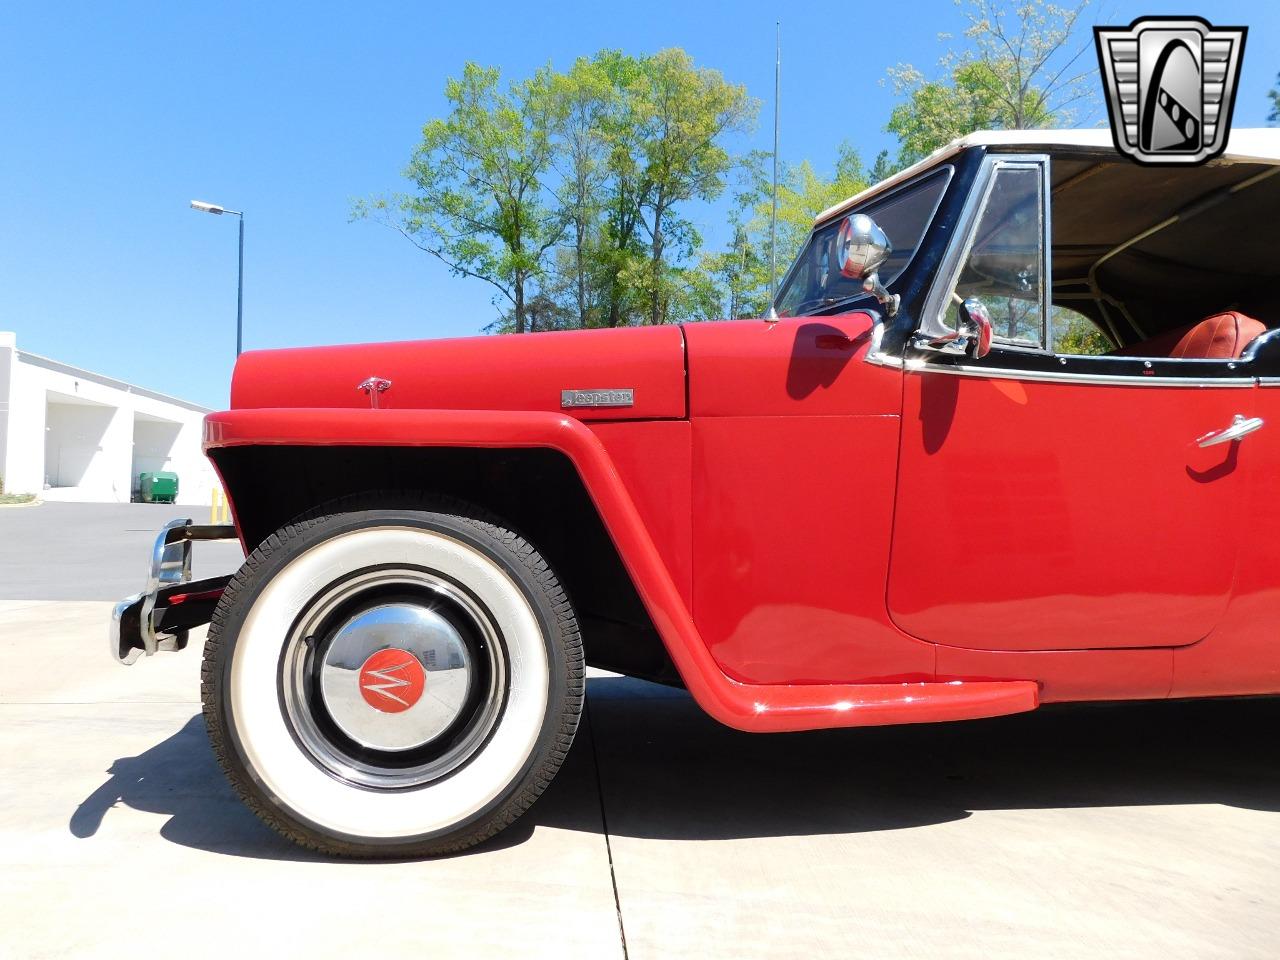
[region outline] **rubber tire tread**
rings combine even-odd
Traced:
[[[219,764],[239,797],[262,821],[295,844],[321,854],[360,859],[414,858],[458,853],[492,838],[523,815],[552,781],[572,746],[585,696],[585,670],[580,629],[571,601],[556,575],[532,544],[485,510],[451,498],[392,493],[343,498],[296,519],[267,537],[248,557],[229,583],[214,611],[206,639],[201,668],[201,702],[210,742]],[[564,671],[563,697],[548,706],[548,722],[522,775],[508,787],[507,796],[477,821],[463,829],[421,841],[373,845],[349,842],[290,818],[261,792],[234,746],[226,712],[227,693],[221,680],[235,644],[226,637],[231,616],[242,596],[251,596],[268,560],[302,541],[306,547],[321,541],[317,533],[336,517],[352,519],[354,514],[389,510],[441,516],[464,525],[491,551],[505,553],[537,612],[540,594],[552,617],[552,643],[560,647]],[[549,652],[549,669],[556,670],[555,650]],[[557,683],[551,676],[552,700]]]

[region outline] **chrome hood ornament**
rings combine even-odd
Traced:
[[[358,385],[357,389],[364,392],[369,396],[371,408],[380,409],[380,395],[389,389],[393,385],[390,380],[375,376],[367,378]]]

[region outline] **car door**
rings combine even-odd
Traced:
[[[1252,417],[1253,380],[1233,362],[1053,355],[1050,341],[1049,166],[1046,156],[992,156],[984,160],[984,175],[922,316],[942,325],[956,294],[981,296],[993,315],[997,346],[981,361],[927,347],[920,334],[906,357],[899,474],[887,599],[893,621],[908,634],[939,644],[985,650],[1059,650],[1175,646],[1196,643],[1215,627],[1230,600],[1238,553],[1248,445],[1209,442],[1238,417]]]

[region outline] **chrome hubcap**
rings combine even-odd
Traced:
[[[426,570],[398,568],[363,572],[326,588],[302,614],[289,635],[282,663],[281,688],[284,709],[298,739],[319,766],[340,779],[370,787],[399,788],[436,780],[469,760],[489,736],[502,710],[507,681],[506,652],[491,617],[469,593],[445,578]]]
[[[362,610],[339,625],[328,644],[320,666],[320,688],[324,703],[338,728],[361,746],[384,751],[410,750],[433,741],[456,722],[469,698],[473,673],[470,654],[460,632],[439,612],[417,602],[385,603]]]

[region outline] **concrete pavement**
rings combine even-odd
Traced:
[[[185,654],[158,656],[129,669],[108,662],[102,628],[110,603],[2,602],[0,610],[0,957],[278,956],[427,956],[616,957],[622,954],[589,746],[576,752],[531,818],[481,852],[440,861],[375,864],[326,861],[290,845],[260,824],[232,793],[208,748],[198,702],[199,635]]]
[[[81,600],[117,600],[142,589],[151,548],[158,531],[171,519],[182,517],[207,524],[209,507],[157,504],[93,504],[52,503],[0,509],[0,600],[64,599]],[[196,543],[193,555],[193,576],[200,578],[234,572],[243,558],[237,542]]]
[[[1275,958],[1280,950],[1280,700],[1055,708],[989,721],[770,736],[740,734],[710,721],[680,692],[593,671],[580,735],[560,775],[526,817],[483,848],[436,861],[369,864],[325,860],[281,841],[239,803],[216,766],[198,712],[199,630],[182,654],[162,654],[125,669],[108,659],[104,635],[111,600],[139,589],[153,533],[180,507],[49,505],[0,511],[0,957],[303,955],[352,957],[392,951],[438,957],[672,958],[986,958],[1034,954],[1047,957]],[[230,572],[240,560],[234,544],[197,544],[196,576]]]
[[[1276,957],[1280,952],[1280,768],[1272,742],[1280,717],[1280,704],[1258,701],[1075,708],[976,722],[758,737],[723,729],[682,698],[657,703],[610,696],[606,679],[591,694],[606,816],[631,957],[1162,957]]]
[[[707,719],[680,693],[604,674],[589,680],[588,715],[564,770],[529,815],[488,845],[465,855],[425,862],[370,864],[327,861],[291,847],[260,824],[234,797],[213,760],[198,713],[198,635],[184,654],[160,655],[126,669],[108,661],[103,636],[107,602],[0,602],[0,956],[253,955],[349,956],[398,949],[443,957],[993,957],[1275,957],[1280,941],[1280,770],[1273,743],[1280,705],[1270,700],[1066,709],[972,723],[770,736],[738,734]]]

